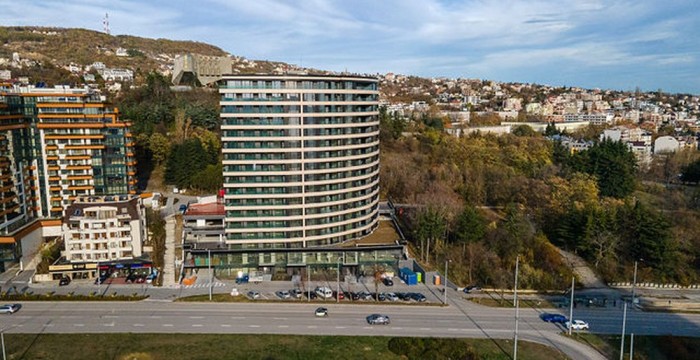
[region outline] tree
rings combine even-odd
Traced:
[[[520,125],[516,126],[512,129],[512,133],[516,136],[527,137],[533,137],[539,135],[531,126],[522,124],[524,125]]]
[[[553,122],[549,122],[546,127],[545,130],[544,135],[549,137],[550,136],[556,135],[560,134],[559,130],[558,130]]]
[[[634,191],[636,184],[636,169],[637,171],[636,159],[630,148],[625,144],[619,141],[613,141],[609,139],[605,139],[587,150],[574,154],[573,158],[579,160],[571,165],[580,169],[573,169],[581,171],[597,176],[598,182],[598,186],[602,196],[608,196],[618,198],[624,198]]]
[[[687,183],[694,183],[696,184],[700,182],[700,160],[697,160],[687,165],[682,168],[681,176],[680,178],[682,182]]]
[[[464,210],[459,214],[455,228],[455,237],[458,243],[462,243],[462,258],[467,258],[468,262],[468,275],[469,283],[473,283],[473,278],[474,252],[473,254],[474,246],[469,246],[483,239],[486,230],[484,218],[474,206],[466,206]],[[468,247],[469,251],[468,258],[466,255]]]
[[[166,137],[160,133],[154,132],[148,139],[148,150],[152,153],[152,158],[158,166],[166,160],[171,147],[171,141]]]
[[[438,209],[429,206],[420,210],[418,214],[417,223],[414,230],[416,237],[421,243],[421,259],[426,262],[429,262],[430,250],[431,244],[436,241],[445,234],[446,224],[444,216]]]

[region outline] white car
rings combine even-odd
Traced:
[[[21,305],[19,304],[8,304],[0,306],[0,313],[12,314],[18,311],[21,307]]]
[[[573,322],[566,321],[565,326],[568,329],[570,326],[572,330],[588,330],[590,325],[586,322],[582,320],[573,320]]]
[[[318,297],[325,299],[329,299],[329,298],[333,297],[333,290],[327,287],[318,287],[315,289],[315,293],[316,293]]]
[[[276,295],[282,299],[287,299],[291,298],[291,294],[287,291],[286,290],[276,291]]]
[[[395,293],[391,292],[390,293],[386,293],[385,296],[386,300],[390,301],[395,302],[399,300],[399,298]]]
[[[327,317],[328,315],[328,309],[323,307],[320,307],[315,310],[315,316],[320,317]]]

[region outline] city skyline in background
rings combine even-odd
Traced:
[[[15,7],[9,0],[0,0],[0,25],[41,26],[102,30],[102,19],[109,13],[111,34],[198,41],[215,45],[232,54],[256,60],[280,61],[317,69],[363,73],[396,73],[429,77],[474,78],[502,81],[623,90],[641,90],[700,94],[700,77],[698,55],[694,38],[700,31],[700,15],[692,10],[693,1],[595,1],[555,0],[494,2],[433,0],[419,1],[351,2],[318,0],[299,3],[277,0],[264,0],[253,2],[231,2],[223,0],[204,0],[196,2],[154,0],[147,3],[132,0],[74,0],[68,1],[32,0]]]

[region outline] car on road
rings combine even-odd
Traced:
[[[0,306],[0,313],[8,314],[12,314],[18,311],[21,307],[21,305],[19,304],[8,304]]]
[[[573,320],[573,322],[566,321],[564,326],[568,329],[570,326],[572,330],[588,330],[590,325],[586,322],[582,320]]]
[[[387,277],[388,278],[383,278],[383,282],[385,286],[393,286],[393,281],[392,279]]]
[[[277,291],[276,294],[279,298],[284,299],[290,299],[291,297],[291,295],[289,291],[283,290],[279,290],[281,291]]]
[[[69,284],[70,284],[71,280],[69,277],[62,277],[59,281],[59,286],[65,286]]]
[[[548,313],[544,313],[540,315],[540,316],[543,321],[553,323],[559,323],[563,324],[567,322],[568,320],[565,316],[558,314]]]
[[[472,285],[465,287],[463,290],[464,293],[468,293],[480,291],[482,289],[478,286],[474,285]]]
[[[255,300],[255,299],[259,299],[261,296],[261,295],[258,291],[252,290],[248,292],[247,295],[249,298]]]
[[[328,309],[324,307],[320,307],[315,310],[315,316],[318,317],[327,317],[328,315]]]
[[[375,325],[379,324],[384,325],[388,325],[390,324],[390,320],[389,316],[380,314],[373,314],[371,315],[370,315],[366,318],[367,322],[371,325]]]

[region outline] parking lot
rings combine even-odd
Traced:
[[[224,287],[231,290],[235,289],[239,293],[253,300],[283,301],[296,302],[305,301],[349,303],[353,302],[364,303],[442,303],[443,298],[442,287],[430,286],[423,284],[414,285],[410,286],[402,283],[396,278],[390,287],[381,282],[375,286],[374,281],[350,283],[342,282],[313,281],[309,283],[303,282],[279,281],[239,284],[233,283]],[[341,294],[338,300],[338,286]],[[223,289],[217,289],[217,294]]]

